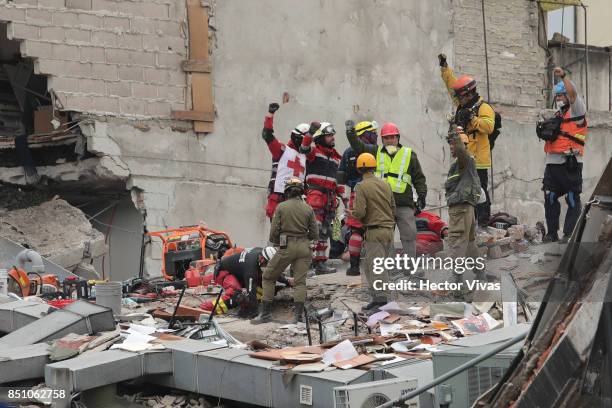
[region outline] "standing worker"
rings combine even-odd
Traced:
[[[452,68],[448,66],[445,54],[438,55],[442,78],[447,88],[453,102],[457,109],[454,118],[454,124],[464,129],[469,141],[468,146],[469,153],[474,156],[480,185],[484,191],[486,198],[485,202],[476,206],[476,216],[479,227],[486,227],[489,222],[491,204],[488,191],[488,171],[491,167],[491,149],[488,136],[495,130],[495,113],[492,107],[479,96],[476,89],[476,82],[472,77],[465,75],[456,78]]]
[[[410,257],[416,257],[416,239],[415,206],[417,213],[426,206],[426,197],[427,191],[426,180],[415,152],[410,148],[403,146],[399,143],[400,135],[398,127],[392,123],[384,124],[381,131],[382,146],[370,145],[365,143],[357,138],[353,121],[346,121],[346,134],[351,147],[359,154],[366,152],[375,155],[377,165],[375,175],[388,183],[393,192],[396,206],[396,221],[404,253]],[[413,185],[417,193],[418,199],[415,205],[413,199]]]
[[[292,178],[286,184],[284,192],[286,201],[279,204],[273,217],[269,238],[270,242],[280,247],[264,270],[263,277],[263,298],[260,315],[250,322],[254,325],[268,322],[272,320],[271,314],[275,289],[275,283],[287,266],[291,265],[294,272],[294,313],[293,322],[296,323],[302,320],[306,295],[306,278],[312,254],[310,242],[318,239],[318,230],[313,209],[301,199],[304,192],[304,185],[300,179]]]
[[[358,155],[352,147],[348,147],[344,152],[339,166],[337,175],[338,183],[347,185],[351,190],[348,209],[352,210],[354,204],[355,188],[362,178],[356,167],[356,163]],[[348,240],[348,247],[350,267],[347,270],[346,274],[350,276],[356,276],[360,275],[360,259],[363,237],[363,225],[353,217],[349,216],[344,223],[350,230],[350,234]],[[368,121],[362,121],[355,126],[356,135],[363,143],[376,146],[378,137],[377,132],[377,123]]]
[[[481,190],[474,157],[470,155],[467,149],[469,142],[468,138],[459,127],[454,127],[447,138],[453,159],[445,184],[445,193],[448,206],[449,220],[447,241],[453,258],[466,257],[477,258],[479,254],[476,244],[476,225],[474,207],[480,198]],[[453,270],[456,275],[463,275],[462,271]]]
[[[358,171],[363,175],[362,181],[356,186],[354,207],[351,212],[353,217],[362,222],[365,229],[365,239],[364,244],[366,255],[365,275],[371,297],[371,301],[361,309],[368,311],[386,304],[389,296],[388,290],[375,290],[374,280],[379,280],[383,283],[389,283],[389,276],[388,271],[384,269],[379,275],[375,275],[373,269],[375,258],[384,258],[392,256],[394,230],[395,224],[395,204],[394,195],[388,183],[374,176],[377,166],[376,160],[371,153],[363,153],[358,156],[356,166]]]
[[[582,173],[585,138],[587,134],[586,107],[581,97],[577,95],[576,87],[561,67],[555,67],[553,73],[559,80],[554,89],[555,101],[558,109],[553,118],[549,119],[547,124],[552,126],[553,130],[547,135],[542,135],[538,128],[538,136],[545,140],[546,165],[543,182],[545,216],[547,224],[547,234],[544,239],[545,242],[553,242],[558,240],[558,235],[560,212],[559,198],[564,195],[568,207],[563,228],[563,237],[561,242],[567,242],[573,230],[581,211]]]
[[[271,174],[268,186],[268,199],[266,209],[266,216],[271,220],[277,205],[283,201],[283,190],[287,180],[294,177],[304,180],[305,174],[306,160],[305,155],[298,151],[304,135],[309,130],[309,125],[303,123],[296,126],[291,133],[289,142],[285,144],[281,142],[274,136],[273,121],[275,112],[279,109],[279,103],[270,103],[267,114],[264,121],[264,127],[262,131],[262,137],[266,143],[272,156],[272,167]]]
[[[332,222],[335,217],[338,205],[337,197],[344,199],[344,186],[337,183],[337,173],[341,158],[340,154],[335,149],[335,128],[329,123],[312,122],[308,133],[303,138],[300,151],[306,155],[307,164],[305,181],[307,184],[306,199],[309,205],[313,208],[318,224],[319,237],[314,249],[313,266],[314,271],[317,275],[337,272],[327,265],[327,254],[328,242],[332,232]],[[316,146],[311,147],[312,140]]]

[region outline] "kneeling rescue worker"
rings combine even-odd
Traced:
[[[294,273],[294,316],[292,321],[296,323],[302,320],[306,295],[306,279],[312,255],[311,242],[318,238],[318,229],[314,212],[310,206],[303,200],[304,186],[303,182],[297,178],[292,178],[286,183],[284,191],[285,201],[279,204],[273,216],[269,239],[271,243],[278,246],[278,250],[263,272],[263,299],[259,316],[251,321],[252,324],[259,324],[269,322],[273,319],[271,314],[276,280],[290,264]]]

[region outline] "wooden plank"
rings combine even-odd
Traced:
[[[188,16],[190,60],[208,60],[209,45],[208,44],[208,10],[201,6],[200,0],[187,0],[187,10]]]
[[[188,60],[182,62],[182,67],[185,72],[190,72],[211,73],[211,64],[209,60]]]
[[[189,31],[189,61],[209,61],[208,26],[208,9],[201,6],[200,0],[187,0],[187,7]],[[193,111],[209,113],[214,114],[211,73],[209,68],[209,73],[192,70],[192,91]],[[201,133],[211,133],[214,129],[212,121],[194,121],[194,131]]]
[[[214,112],[192,111],[172,111],[171,115],[173,119],[181,120],[185,120],[202,121],[210,122],[214,121]]]

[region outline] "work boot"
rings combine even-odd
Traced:
[[[294,314],[293,319],[291,322],[292,324],[296,324],[304,321],[304,303],[302,302],[295,302],[294,305]]]
[[[557,233],[551,233],[549,232],[542,240],[543,243],[552,242],[557,242],[559,239]]]
[[[560,245],[561,244],[565,244],[569,242],[571,235],[572,234],[564,234],[562,238],[558,241]]]
[[[313,268],[315,272],[316,275],[321,275],[334,273],[336,272],[336,268],[329,267],[326,263],[326,261],[316,261],[318,262],[314,262]]]
[[[267,323],[272,321],[272,307],[273,303],[270,301],[262,301],[260,313],[255,319],[250,320],[250,323],[256,325],[264,323]]]
[[[346,272],[347,277],[348,276],[359,276],[360,274],[360,257],[358,256],[351,256],[349,261],[350,265]]]
[[[363,306],[362,306],[361,310],[364,311],[368,312],[369,311],[373,311],[386,304],[388,304],[387,303],[386,299],[375,299]]]

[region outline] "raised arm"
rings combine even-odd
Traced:
[[[457,97],[454,94],[452,87],[456,80],[453,69],[450,67],[448,65],[445,54],[439,54],[438,57],[441,70],[441,76],[453,103],[455,106],[459,106],[459,102]]]

